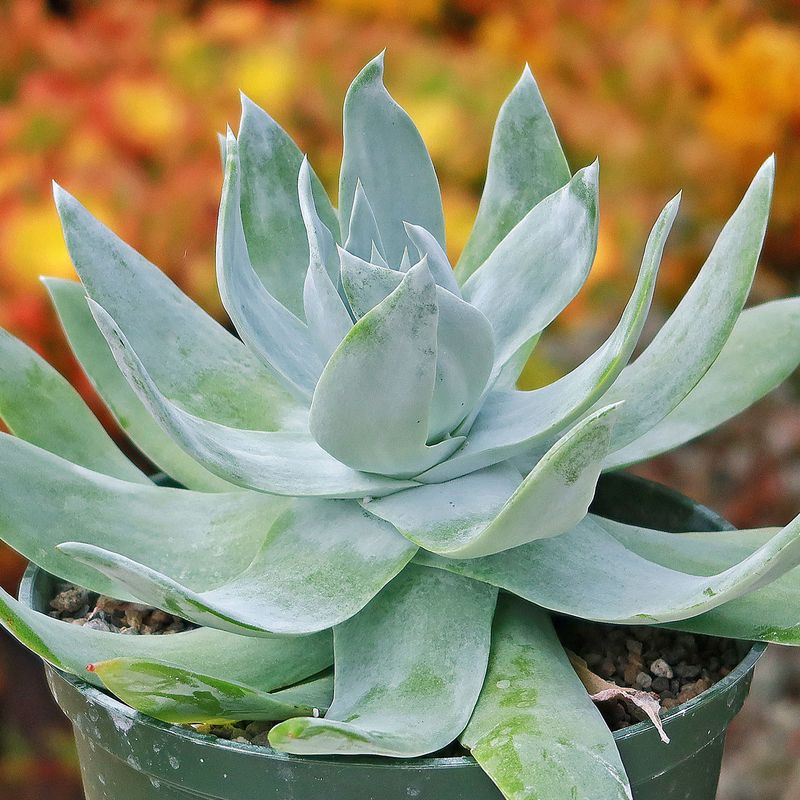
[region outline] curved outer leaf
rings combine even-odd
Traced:
[[[344,147],[339,195],[340,217],[343,227],[350,221],[357,181],[360,180],[372,206],[385,248],[383,254],[390,265],[399,263],[407,240],[403,222],[418,224],[430,231],[444,248],[444,224],[439,185],[431,160],[420,134],[407,114],[390,96],[383,83],[383,56],[382,52],[362,70],[350,86],[344,102]]]
[[[338,460],[356,469],[405,477],[424,471],[453,453],[464,440],[459,438],[446,440],[431,446],[427,445],[431,404],[437,372],[437,329],[439,313],[436,301],[436,288],[426,264],[423,260],[407,273],[396,290],[359,320],[327,363],[315,390],[310,416],[310,429],[320,446]]]
[[[527,64],[521,78],[501,107],[493,134],[486,180],[473,229],[456,268],[456,276],[461,284],[487,259],[494,249],[511,230],[537,203],[569,182],[571,174],[551,119]]]
[[[365,259],[371,258],[372,249],[375,248],[380,256],[384,258],[385,250],[381,235],[375,215],[359,178],[356,182],[353,204],[348,226],[348,234],[344,249],[356,256]]]
[[[693,618],[669,623],[668,627],[715,636],[774,642],[789,645],[800,645],[800,569],[795,568],[768,584],[750,593]],[[617,524],[606,525],[609,532],[628,549],[643,557],[667,567],[694,574],[714,574],[738,563],[769,542],[781,530],[776,528],[722,532],[673,534]]]
[[[419,253],[420,258],[427,256],[427,261],[433,277],[437,285],[449,291],[457,297],[461,298],[461,292],[457,282],[451,265],[447,256],[442,247],[433,235],[423,227],[409,223],[403,223],[408,237]]]
[[[558,535],[573,528],[587,513],[610,441],[615,406],[599,412],[576,426],[553,447],[521,483],[519,473],[506,462],[446,483],[422,486],[369,502],[369,511],[389,521],[404,535],[426,550],[457,559],[485,556],[520,546],[536,539]]]
[[[0,623],[26,647],[56,667],[76,675],[96,685],[101,685],[97,677],[85,669],[88,664],[122,657],[163,661],[190,671],[201,671],[205,676],[240,683],[266,692],[301,681],[327,668],[333,662],[332,641],[329,631],[303,637],[260,638],[244,637],[204,628],[166,636],[131,636],[95,630],[55,619],[27,608],[0,588]]]
[[[494,623],[488,672],[473,715],[460,740],[500,789],[507,800],[561,800],[566,797],[611,800],[632,800],[630,787],[611,732],[577,676],[556,635],[548,614],[535,607],[505,595],[500,597]]]
[[[241,210],[241,184],[238,145],[233,135],[229,130],[226,148],[227,158],[225,180],[223,185],[217,233],[217,280],[223,304],[242,339],[279,377],[287,387],[301,397],[310,397],[322,367],[322,362],[306,325],[269,293],[251,265]],[[307,255],[308,247],[304,244]]]
[[[230,491],[240,489],[208,471],[177,446],[174,442],[159,426],[139,399],[122,374],[92,316],[81,284],[61,279],[44,277],[43,281],[48,291],[72,350],[91,383],[128,437],[157,466],[183,486],[200,491]]]
[[[104,546],[157,569],[171,569],[175,575],[190,586],[208,588],[225,582],[245,569],[259,551],[272,522],[288,507],[285,499],[252,492],[206,493],[136,484],[93,472],[7,434],[0,434],[0,537],[18,552],[53,574],[106,595],[128,597],[121,585],[59,553],[55,546],[68,539]]]
[[[342,287],[354,316],[358,320],[387,298],[401,283],[406,273],[368,261],[342,248],[339,248],[340,272]]]
[[[638,462],[672,449],[710,430],[741,412],[782,383],[800,364],[800,298],[788,298],[767,303],[744,311],[734,326],[729,339],[708,371],[679,405],[653,428],[630,444],[612,454],[603,466],[607,469],[617,468]]]
[[[175,572],[169,564],[159,572],[101,547],[75,543],[59,544],[59,550],[106,575],[112,580],[121,584],[143,603],[161,608],[196,623],[247,635],[276,634],[304,634],[327,629],[351,617],[363,607],[411,560],[417,549],[386,523],[368,514],[352,501],[303,500],[296,503],[272,524],[261,549],[247,569],[208,591],[194,591],[165,574]],[[204,557],[202,553],[196,553],[193,560]]]
[[[153,376],[161,390],[191,413],[228,425],[264,430],[282,429],[296,423],[298,405],[253,354],[177,288],[168,277],[91,216],[78,202],[60,187],[54,186],[55,199],[70,254],[88,296],[107,309],[125,330],[129,331],[135,348],[151,366]]]
[[[615,449],[620,449],[650,430],[683,400],[713,363],[728,338],[749,293],[766,229],[774,179],[774,158],[770,157],[759,170],[739,206],[724,227],[702,269],[674,312],[639,358],[623,370],[601,402],[627,400],[614,434]]]
[[[241,211],[244,233],[252,267],[270,294],[297,317],[303,314],[303,287],[309,255],[297,193],[297,178],[303,156],[290,137],[268,114],[242,94],[242,115],[238,139],[241,164]],[[316,206],[323,223],[338,236],[338,223],[336,214],[320,182],[312,172],[311,185]]]
[[[126,704],[146,715],[172,724],[203,723],[221,724],[243,720],[256,721],[282,720],[326,709],[332,696],[333,682],[331,675],[287,690],[270,693],[235,682],[216,678],[158,661],[129,658],[115,658],[90,665],[89,670],[101,680],[104,686]]]
[[[268,432],[237,429],[206,420],[188,413],[163,396],[113,320],[103,308],[90,300],[90,307],[97,323],[126,379],[160,425],[183,448],[208,469],[239,485],[265,492],[292,496],[351,497],[377,496],[410,487],[413,483],[376,475],[361,473],[346,466],[329,455],[305,432]]]
[[[541,539],[507,552],[479,559],[459,561],[442,558],[419,551],[418,561],[495,585],[550,610],[596,621],[634,624],[668,622],[694,617],[768,584],[800,564],[800,516],[794,520],[763,546],[733,566],[711,576],[697,576],[667,568],[643,558],[627,548],[608,531],[615,524],[594,515],[589,515],[571,531],[551,539]]]
[[[423,480],[445,480],[512,456],[550,440],[588,409],[614,380],[628,361],[642,330],[651,302],[665,242],[677,213],[679,199],[677,195],[664,209],[656,222],[648,239],[636,284],[618,325],[605,342],[589,358],[567,375],[549,385],[533,391],[494,391],[488,394],[469,431],[467,443],[453,458],[422,476]]]
[[[15,435],[66,459],[102,473],[137,483],[149,484],[150,480],[137,469],[119,449],[68,381],[33,350],[4,330],[0,329],[0,418]]]
[[[496,347],[494,377],[498,375],[506,363],[537,334],[550,324],[579,291],[589,273],[596,252],[598,225],[597,191],[598,167],[596,162],[577,173],[569,183],[534,206],[497,246],[482,266],[462,286],[464,298],[484,313],[493,325]]]
[[[421,567],[409,566],[354,618],[334,629],[336,665],[334,699],[325,719],[300,718],[281,723],[269,732],[270,745],[281,751],[304,754],[348,754],[366,753],[409,758],[433,752],[453,741],[465,727],[482,686],[489,653],[491,625],[497,594],[491,587],[454,576]]]
[[[338,291],[339,261],[334,237],[318,216],[312,192],[312,174],[308,161],[304,159],[300,169],[298,181],[298,194],[308,242],[309,259],[304,288],[303,298],[307,325],[316,345],[320,357],[325,363],[352,326],[352,319]]]

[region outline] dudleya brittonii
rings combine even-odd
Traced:
[[[630,527],[587,513],[599,475],[677,446],[737,413],[785,379],[800,361],[800,305],[795,297],[743,311],[764,235],[773,182],[773,159],[764,163],[681,304],[638,358],[627,366],[641,331],[679,198],[670,201],[654,225],[630,301],[610,337],[575,370],[544,388],[521,392],[513,386],[540,335],[577,293],[590,271],[597,243],[597,162],[571,174],[535,82],[527,69],[500,111],[476,225],[454,272],[446,255],[441,199],[434,169],[418,131],[383,86],[380,56],[361,71],[345,98],[345,143],[337,213],[301,152],[274,121],[245,97],[239,133],[222,138],[225,178],[219,221],[217,263],[221,296],[241,341],[226,331],[60,188],[55,194],[70,252],[82,283],[45,280],[72,347],[103,399],[138,448],[186,489],[158,487],[125,459],[66,382],[13,336],[0,337],[0,411],[16,437],[3,434],[0,450],[0,535],[47,571],[92,590],[157,606],[205,627],[169,638],[120,636],[61,623],[2,596],[2,619],[16,636],[54,665],[103,684],[136,708],[170,722],[249,719],[284,720],[269,732],[272,747],[294,753],[374,754],[407,757],[433,752],[459,738],[509,798],[629,798],[630,790],[611,735],[597,714],[552,630],[548,611],[607,622],[665,624],[712,635],[800,643],[800,524],[742,534],[672,534]]]

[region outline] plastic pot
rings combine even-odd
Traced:
[[[471,757],[398,760],[384,758],[296,757],[253,746],[229,742],[147,718],[82,680],[47,666],[47,677],[55,699],[73,724],[87,800],[381,800],[503,800],[498,790]],[[614,734],[637,800],[714,800],[727,728],[746,698],[755,664],[767,646],[741,642],[742,662],[727,677],[694,699],[668,712],[663,721],[672,743],[662,745],[652,724],[641,723]],[[594,510],[627,522],[670,530],[727,529],[733,527],[708,509],[671,490],[626,474],[603,477]],[[55,578],[32,566],[22,580],[20,599],[37,610],[47,610]]]

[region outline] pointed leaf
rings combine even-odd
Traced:
[[[745,302],[753,279],[767,224],[774,177],[774,159],[770,157],[759,170],[739,206],[723,229],[702,269],[674,312],[639,358],[624,369],[603,399],[603,403],[619,400],[627,401],[614,434],[615,449],[620,449],[650,430],[682,401],[713,363],[728,338]]]
[[[161,608],[195,623],[248,635],[275,634],[303,634],[324,630],[352,617],[413,558],[417,548],[384,522],[368,514],[352,501],[298,500],[273,523],[258,554],[248,568],[224,582],[215,582],[210,590],[195,580],[196,592],[171,577],[177,570],[167,562],[159,572],[101,547],[70,542],[59,546],[59,550],[125,586],[140,602]]]
[[[290,137],[268,114],[242,94],[242,115],[238,139],[241,163],[241,212],[244,235],[253,268],[270,294],[297,317],[303,314],[302,292],[308,261],[308,250],[297,192],[297,178],[303,156]],[[311,182],[315,203],[323,223],[338,235],[338,224],[335,212],[320,182],[312,172]]]
[[[300,397],[307,397],[311,395],[322,364],[307,326],[270,294],[255,272],[250,260],[241,209],[241,167],[239,161],[238,144],[230,131],[226,146],[227,158],[225,181],[223,185],[217,233],[217,279],[223,304],[242,339],[265,363],[271,367],[288,388]],[[303,236],[306,259],[301,275],[305,279],[305,269],[308,265],[308,247]]]
[[[559,535],[573,528],[586,514],[593,498],[601,464],[606,455],[613,425],[614,407],[610,407],[576,426],[551,449],[523,481],[515,469],[505,462],[445,483],[422,486],[368,502],[369,511],[390,522],[409,539],[427,550],[458,559],[489,555],[525,544],[535,539]]]
[[[464,297],[486,315],[492,324],[495,334],[496,351],[494,376],[498,375],[506,363],[534,336],[551,323],[573,298],[586,280],[596,252],[598,224],[597,193],[598,166],[597,162],[577,173],[567,185],[543,200],[526,214],[498,245],[480,269],[473,274],[462,287]]]
[[[431,470],[425,479],[442,480],[517,454],[526,449],[537,448],[544,449],[567,425],[571,424],[593,404],[614,381],[626,364],[638,340],[649,309],[664,245],[678,209],[679,195],[665,207],[650,234],[635,287],[616,328],[605,342],[582,364],[562,378],[542,388],[531,391],[493,391],[487,397],[469,430],[468,444],[448,462]],[[537,461],[537,454],[531,458],[531,466]]]
[[[550,610],[596,621],[632,624],[671,622],[696,616],[767,585],[800,564],[800,517],[794,520],[763,546],[731,567],[709,576],[698,576],[667,568],[643,558],[616,539],[609,531],[617,524],[593,515],[589,515],[571,531],[551,539],[541,539],[507,552],[479,559],[456,561],[420,552],[417,561],[495,585]]]
[[[310,429],[320,446],[338,460],[356,469],[402,477],[418,474],[453,453],[464,440],[450,439],[431,446],[427,445],[430,410],[436,376],[437,330],[439,313],[436,301],[436,287],[424,260],[408,272],[397,289],[356,323],[327,364],[319,380],[311,406]]]
[[[98,677],[106,688],[129,706],[151,717],[173,724],[200,723],[223,724],[227,722],[284,720],[297,715],[312,714],[315,708],[319,711],[318,701],[322,700],[322,711],[326,708],[332,694],[332,676],[321,679],[320,685],[306,684],[307,691],[292,689],[288,703],[281,691],[270,693],[235,682],[212,677],[159,661],[130,658],[115,658],[90,665],[89,670]]]
[[[0,329],[0,416],[10,431],[20,438],[73,462],[102,473],[137,483],[149,484],[150,480],[137,469],[118,448],[69,382],[33,350],[4,330]]]
[[[427,261],[435,282],[440,286],[460,298],[461,292],[455,277],[453,269],[445,252],[434,236],[423,227],[406,222],[404,226],[410,240],[418,250],[420,258],[427,256]]]
[[[226,426],[191,415],[166,398],[159,390],[115,322],[102,307],[90,301],[90,308],[122,372],[141,400],[161,426],[178,444],[209,470],[240,486],[270,493],[294,496],[349,497],[377,496],[410,487],[413,483],[358,472],[342,464],[327,453],[305,432],[270,432],[246,430]]]
[[[611,732],[576,675],[554,631],[548,614],[515,598],[501,596],[495,617],[488,672],[473,715],[460,740],[500,789],[507,800],[561,800],[567,796],[619,800],[631,800],[630,787]]]
[[[456,269],[458,279],[461,284],[485,262],[494,249],[511,230],[537,203],[569,182],[570,171],[551,119],[530,70],[526,65],[524,72],[500,110],[493,135],[486,181],[474,226]]]
[[[156,422],[129,385],[116,363],[90,312],[83,287],[72,281],[46,277],[43,281],[48,291],[72,350],[91,383],[120,426],[135,445],[157,466],[180,484],[188,488],[203,491],[231,491],[239,488],[208,471],[177,446]]]
[[[352,209],[349,221],[347,238],[344,249],[360,258],[366,259],[371,257],[372,248],[374,247],[383,259],[385,251],[377,221],[371,205],[364,191],[361,181],[357,179]]]
[[[419,133],[408,115],[390,96],[383,83],[383,53],[370,62],[353,81],[346,96],[344,107],[344,150],[339,194],[340,218],[344,226],[351,217],[357,182],[360,180],[372,206],[385,248],[383,254],[390,265],[399,263],[407,241],[403,221],[421,225],[433,234],[444,248],[444,223],[438,182],[430,157]]]
[[[273,521],[287,508],[287,500],[254,492],[204,493],[132,483],[90,471],[7,434],[0,434],[0,538],[27,558],[55,575],[106,595],[118,596],[125,591],[119,584],[61,554],[55,546],[68,539],[104,546],[157,569],[171,569],[176,578],[191,586],[212,587],[242,572],[257,554]]]
[[[800,298],[786,298],[745,310],[734,326],[729,339],[708,371],[680,404],[651,430],[610,456],[604,466],[608,469],[629,465],[670,450],[710,430],[738,414],[782,383],[800,364]]]
[[[276,749],[299,754],[376,754],[397,757],[413,757],[436,751],[455,739],[466,725],[483,683],[489,650],[491,625],[497,594],[491,587],[462,579],[441,580],[438,571],[410,565],[360,613],[334,630],[336,662],[334,700],[324,719],[300,718],[281,723],[270,731],[269,742]]]
[[[56,185],[55,197],[69,251],[87,294],[106,309],[130,335],[136,349],[151,366],[153,376],[161,390],[189,411],[221,423],[261,430],[272,430],[285,427],[297,411],[297,403],[248,349],[181,292],[164,274],[95,219],[68,193]]]
[[[202,628],[177,634],[157,636],[149,635],[136,636],[100,631],[57,620],[24,606],[0,588],[0,623],[25,646],[56,667],[80,677],[96,685],[102,685],[97,677],[86,670],[88,664],[121,657],[163,661],[190,671],[199,672],[209,677],[239,683],[265,691],[271,691],[305,679],[327,668],[333,661],[331,634],[326,631],[312,636],[264,638],[242,637],[224,632]]]

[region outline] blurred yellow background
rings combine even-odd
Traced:
[[[660,208],[679,188],[684,190],[683,208],[664,259],[653,319],[663,318],[699,267],[720,228],[760,163],[771,151],[777,152],[778,174],[772,220],[754,296],[758,300],[798,291],[800,246],[800,4],[794,0],[615,0],[316,0],[281,2],[0,0],[0,323],[40,350],[90,396],[86,383],[70,358],[36,277],[73,275],[51,200],[50,181],[54,178],[215,314],[222,315],[214,283],[213,240],[221,172],[215,132],[238,123],[238,88],[260,104],[294,136],[334,197],[341,146],[341,103],[349,81],[366,61],[387,46],[387,85],[414,118],[427,141],[442,182],[451,256],[458,257],[478,204],[495,114],[528,61],[554,117],[573,170],[600,156],[602,221],[598,259],[585,292],[572,304],[525,371],[522,383],[531,387],[562,372],[592,348],[613,325],[632,283],[647,233]],[[800,506],[800,419],[787,389],[727,431],[640,470],[663,479],[727,512],[736,524],[784,523]],[[2,732],[7,756],[0,764],[0,787],[12,786],[17,799],[73,800],[79,796],[68,741],[57,729],[24,721],[7,709],[19,728],[47,732],[26,737],[7,720]],[[22,564],[5,550],[0,552],[0,580],[12,586]],[[800,798],[800,772],[792,795],[753,793],[759,800]],[[34,714],[49,715],[46,698]]]

